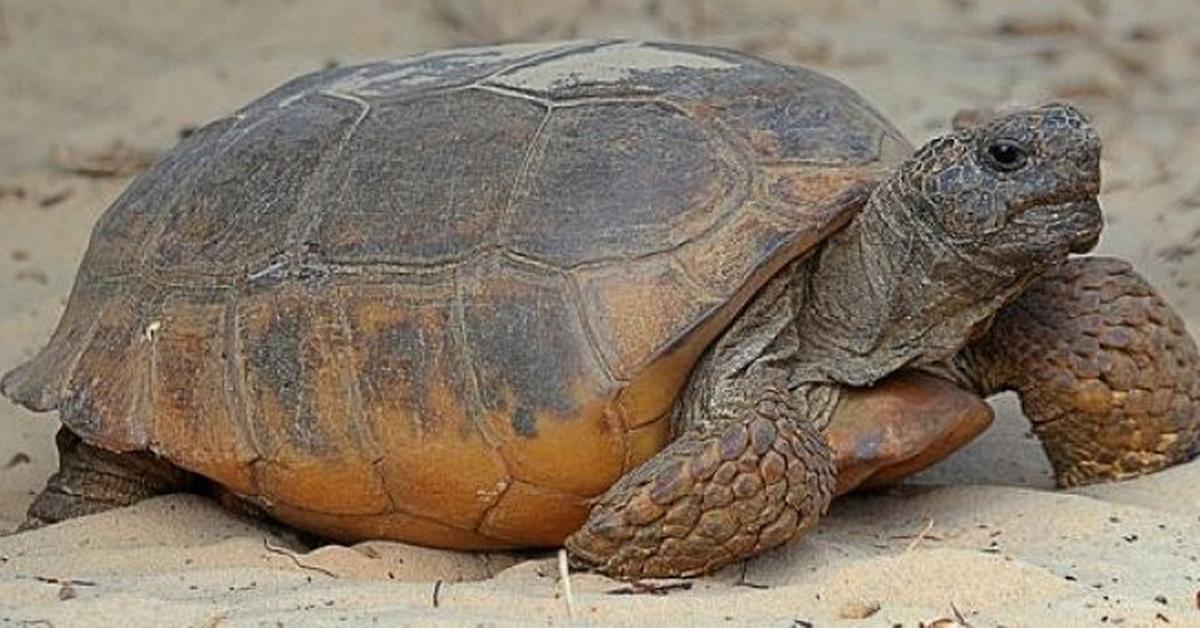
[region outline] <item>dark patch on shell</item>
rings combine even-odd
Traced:
[[[276,396],[289,420],[285,423],[288,441],[294,446],[314,453],[325,451],[329,448],[313,403],[310,376],[321,369],[322,355],[305,338],[310,331],[299,317],[300,309],[281,313],[273,318],[262,337],[258,339],[250,356],[249,362],[254,371],[260,394]]]
[[[528,438],[533,438],[537,436],[537,427],[536,420],[532,413],[525,406],[519,406],[513,414],[511,421],[513,429],[518,435]]]

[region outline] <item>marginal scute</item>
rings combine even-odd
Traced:
[[[131,290],[127,294],[115,296],[93,314],[96,318],[90,331],[87,344],[78,358],[59,406],[61,420],[77,434],[95,444],[119,452],[144,449],[148,444],[146,435],[150,414],[151,350],[145,330],[149,314],[157,308],[159,300],[144,288]]]
[[[236,385],[230,380],[237,375],[226,372],[232,363],[226,352],[230,348],[226,336],[228,310],[224,294],[201,293],[171,295],[165,302],[160,316],[153,319],[146,327],[146,339],[153,352],[153,371],[150,394],[152,402],[150,439],[156,452],[184,469],[201,474],[240,494],[249,495],[257,493],[251,464],[257,456],[251,437],[238,412],[241,405]]]
[[[559,547],[568,532],[579,527],[587,516],[590,508],[590,500],[571,494],[558,492],[517,480],[503,494],[478,527],[478,532],[488,537],[511,543],[518,547]]]
[[[524,266],[501,257],[484,262],[459,276],[464,334],[483,406],[483,423],[515,478],[536,485],[581,496],[593,496],[604,490],[620,474],[625,438],[618,420],[611,416],[608,408],[619,387],[608,377],[589,343],[566,277],[552,272]],[[562,451],[573,451],[571,456],[561,456]]]
[[[270,504],[264,507],[272,516],[289,525],[302,529],[319,531],[329,539],[349,544],[356,543],[365,539],[404,539],[408,542],[420,545],[467,550],[488,550],[511,549],[516,546],[511,542],[488,537],[482,533],[449,525],[436,520],[404,512],[396,512],[362,515],[343,515],[299,508],[285,504]]]
[[[825,208],[833,208],[853,200],[855,195],[865,196],[886,173],[884,166],[829,166],[802,165],[769,168],[765,177],[766,196],[774,201],[768,206],[777,213],[793,220],[810,220],[809,212],[818,212]]]
[[[339,312],[340,307],[331,288],[312,288],[291,284],[270,292],[241,299],[237,307],[239,344],[243,349],[247,420],[262,457],[257,464],[257,478],[263,493],[276,501],[330,513],[369,514],[387,511],[391,506],[374,461],[382,456],[370,425],[364,419],[351,356],[354,351]],[[355,491],[345,491],[346,486],[355,486]]]
[[[600,352],[616,377],[628,382],[638,376],[663,343],[663,339],[688,328],[705,306],[712,308],[720,307],[721,303],[689,286],[689,278],[666,257],[638,265],[639,281],[630,281],[628,268],[621,266],[606,266],[579,270],[575,274],[583,301],[591,305],[586,310]]]
[[[370,284],[342,287],[338,299],[346,305],[347,323],[354,341],[353,371],[358,373],[365,421],[371,426],[379,452],[386,452],[378,463],[388,494],[408,512],[471,530],[511,480],[502,460],[481,431],[479,407],[475,406],[465,344],[458,334],[453,308],[455,289],[449,276],[394,284]]]
[[[746,289],[748,281],[764,272],[773,260],[785,257],[785,248],[797,243],[797,232],[812,224],[797,224],[785,226],[756,210],[744,209],[711,233],[687,243],[672,254],[689,276],[697,278],[709,293],[726,302]],[[800,243],[806,246],[806,239],[799,239]]]
[[[89,278],[82,272],[72,291],[69,304],[49,342],[34,358],[6,374],[0,381],[0,391],[14,401],[36,411],[43,412],[59,408],[65,396],[67,383],[73,375],[79,356],[87,349],[98,326],[100,313],[107,303],[125,286]]]

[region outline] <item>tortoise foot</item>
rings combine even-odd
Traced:
[[[25,521],[18,526],[15,532],[23,532],[35,530],[51,524],[52,523],[35,516],[28,516]]]
[[[1023,407],[1054,468],[1058,484],[1065,487],[1128,478],[1152,472],[1195,458],[1200,451],[1200,355],[1181,318],[1128,263],[1110,257],[1074,258],[1040,280],[1000,314],[990,333],[969,353],[985,389],[1015,389],[1020,393]]]

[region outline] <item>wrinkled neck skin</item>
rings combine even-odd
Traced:
[[[928,216],[932,209],[897,176],[878,187],[857,217],[810,255],[787,266],[761,289],[698,364],[675,415],[676,430],[705,419],[714,409],[744,407],[767,392],[782,392],[791,398],[794,411],[824,428],[843,386],[868,386],[901,369],[942,363],[988,329],[992,316],[1046,269],[1060,260],[1054,255],[1002,259],[1003,255],[952,241]]]
[[[828,381],[854,386],[869,385],[902,368],[926,365],[948,359],[987,328],[993,315],[1047,268],[1052,260],[1001,261],[984,249],[988,244],[955,243],[930,216],[931,206],[899,178],[892,178],[874,192],[863,211],[843,230],[830,238],[801,272],[805,274],[796,319],[798,342],[792,381]]]

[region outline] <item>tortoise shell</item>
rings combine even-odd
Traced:
[[[262,506],[279,520],[337,539],[388,538],[461,549],[556,545],[585,519],[591,501],[671,438],[670,410],[701,353],[772,274],[813,247],[852,216],[873,185],[912,150],[899,132],[856,94],[827,76],[718,49],[669,44],[609,41],[464,49],[323,71],[293,80],[233,114],[197,130],[131,185],[98,222],[64,316],[48,347],[3,383],[10,397],[36,410],[58,409],[67,427],[91,443],[116,451],[150,450]]]

